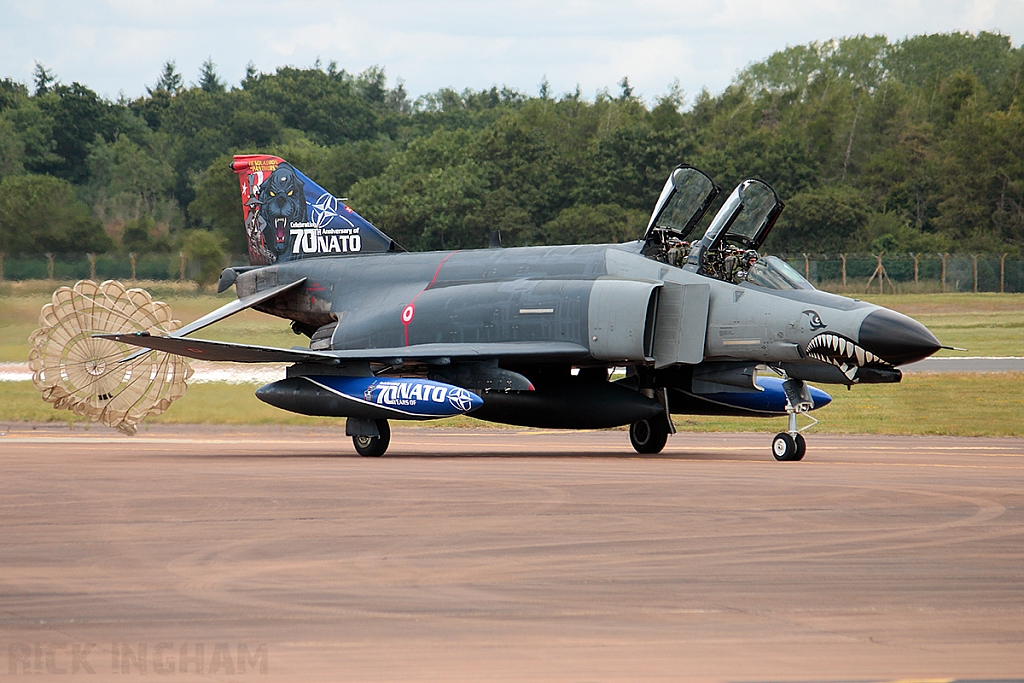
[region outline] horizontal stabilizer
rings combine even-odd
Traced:
[[[125,333],[95,336],[119,342],[201,360],[252,363],[271,362],[275,363],[290,362],[334,362],[335,358],[330,352],[326,352],[298,349],[290,349],[186,338],[154,336],[143,333]]]
[[[307,279],[303,277],[290,283],[262,290],[228,303],[191,323],[170,333],[169,338],[180,338],[226,318],[247,308],[254,306],[295,288],[304,283]],[[134,353],[122,359],[119,363],[127,363],[147,353],[149,349],[155,347],[145,347],[145,350]]]
[[[508,342],[486,343],[436,343],[387,348],[320,351],[298,348],[289,349],[187,338],[153,336],[143,333],[97,335],[119,342],[202,360],[250,363],[271,362],[315,362],[332,364],[347,361],[372,361],[399,364],[404,360],[443,362],[455,358],[541,358],[555,360],[568,360],[587,357],[588,348],[569,342]]]
[[[304,283],[307,279],[303,277],[290,283],[265,289],[233,301],[215,310],[174,332],[169,336],[176,337],[182,337],[228,317],[247,308],[254,306],[295,288]]]

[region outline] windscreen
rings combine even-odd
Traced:
[[[749,270],[745,279],[751,283],[768,289],[781,290],[815,289],[810,283],[785,261],[774,256],[760,258]]]

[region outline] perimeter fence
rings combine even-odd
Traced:
[[[1002,254],[778,254],[819,289],[843,293],[1024,292],[1024,258]],[[39,280],[116,279],[120,280],[195,281],[200,277],[205,262],[191,259],[181,253],[96,254],[74,253],[29,254],[0,254],[0,280],[18,281]],[[248,255],[239,254],[226,257],[222,266],[248,265]]]
[[[75,253],[19,254],[0,254],[0,280],[18,281],[33,280],[55,280],[62,281],[88,279],[100,281],[110,279],[126,281],[140,280],[157,281],[197,281],[204,266],[204,261],[189,258],[183,253],[117,253],[97,254]],[[249,265],[248,255],[232,255],[224,259],[223,267]]]
[[[1003,254],[847,254],[779,254],[816,287],[827,291],[857,293],[998,292],[1024,292],[1024,259]]]

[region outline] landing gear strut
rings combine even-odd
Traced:
[[[787,396],[786,411],[788,415],[788,430],[776,435],[772,442],[772,454],[777,461],[797,461],[802,460],[806,452],[806,441],[797,428],[797,415],[808,411],[814,407],[808,387],[803,381],[799,380],[788,379],[782,384]],[[817,423],[816,419],[812,425]]]

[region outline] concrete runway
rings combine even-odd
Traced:
[[[0,678],[45,680],[476,681],[891,681],[899,679],[1011,679],[1024,677],[1024,439],[809,436],[808,456],[801,464],[772,461],[768,434],[677,434],[659,457],[636,457],[624,432],[448,431],[398,425],[387,457],[359,459],[341,429],[152,427],[131,439],[103,429],[11,428],[0,437],[0,653]]]
[[[899,369],[904,373],[985,373],[1024,372],[1024,357],[1015,356],[1013,357],[933,357],[914,363],[902,366]]]

